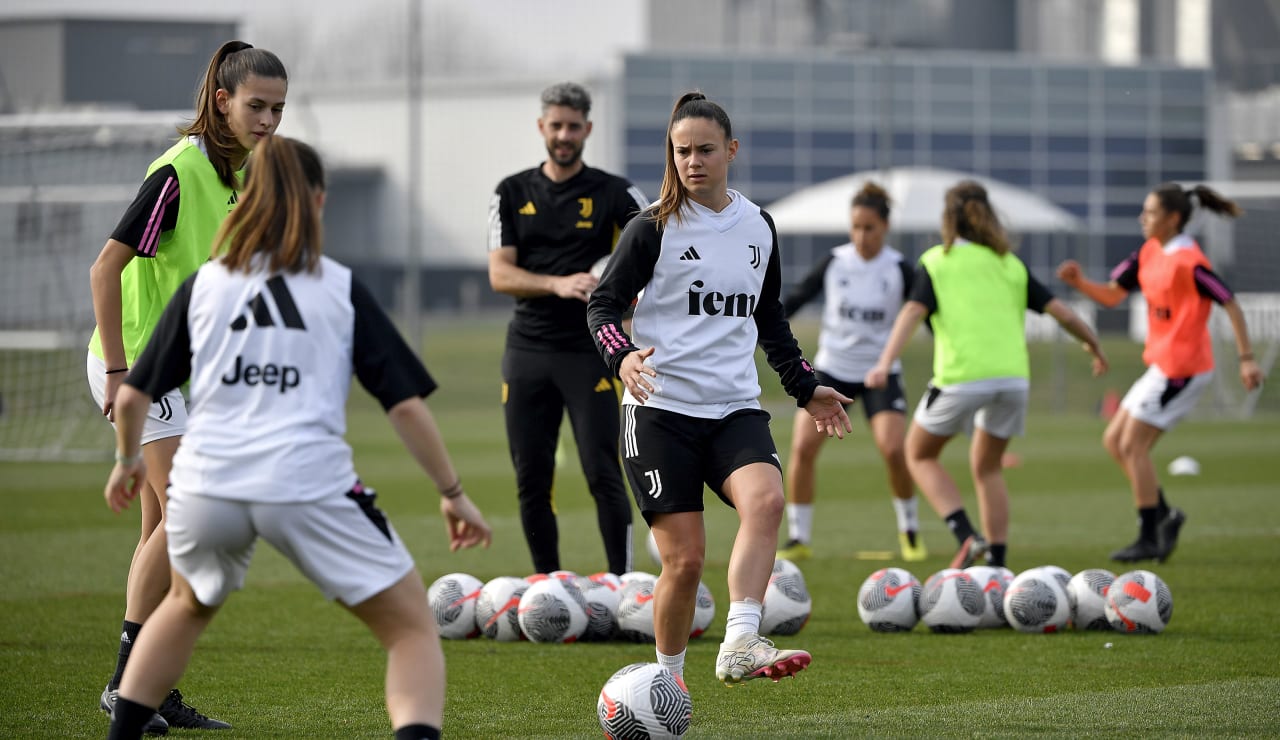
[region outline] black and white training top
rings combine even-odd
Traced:
[[[780,376],[785,391],[804,406],[818,384],[789,327],[779,301],[781,274],[775,226],[767,213],[736,191],[730,190],[731,203],[720,213],[688,200],[680,223],[673,216],[664,228],[644,213],[624,228],[613,257],[588,305],[588,325],[602,356],[617,376],[623,357],[639,347],[655,347],[655,352],[646,362],[658,371],[647,406],[702,418],[722,418],[740,409],[759,408],[760,389],[753,354],[758,343],[765,351],[768,362]],[[622,313],[638,295],[632,324],[634,339],[622,330]],[[637,404],[629,392],[624,394],[623,404]]]
[[[209,262],[184,281],[164,311],[149,343],[124,381],[157,399],[190,378],[189,424],[174,459],[170,480],[176,491],[212,497],[272,503],[305,502],[349,491],[356,481],[351,451],[345,440],[345,409],[352,372],[386,410],[405,399],[429,395],[437,385],[365,287],[354,279],[347,267],[325,257],[315,273],[230,272],[219,262]]]
[[[825,295],[815,368],[848,383],[861,383],[869,370],[875,366],[888,339],[895,319],[910,289],[912,270],[898,251],[886,245],[870,260],[863,258],[851,242],[832,249],[783,300],[785,316],[790,317],[820,292]],[[901,362],[894,360],[892,373],[901,373]]]

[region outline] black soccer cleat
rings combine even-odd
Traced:
[[[168,734],[169,724],[159,713],[153,715],[143,727],[143,734],[151,736],[162,736]],[[118,696],[118,690],[104,689],[100,697],[99,709],[111,716]]]
[[[1129,563],[1162,558],[1161,547],[1155,542],[1140,538],[1130,545],[1110,554],[1110,558],[1115,561]]]
[[[1165,518],[1161,520],[1157,526],[1157,539],[1159,551],[1157,558],[1158,562],[1163,563],[1169,558],[1176,546],[1181,527],[1186,521],[1185,511],[1175,507],[1170,509]]]
[[[231,729],[230,723],[208,717],[204,715],[188,704],[183,701],[182,695],[176,688],[171,690],[162,703],[159,709],[159,713],[170,727],[186,729],[204,729],[208,730]]]

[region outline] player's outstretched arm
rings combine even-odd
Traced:
[[[388,418],[408,451],[433,481],[442,495],[441,511],[446,520],[451,551],[480,544],[486,547],[491,543],[492,531],[479,510],[462,489],[462,483],[452,463],[433,415],[424,401],[416,396],[402,401],[389,408]]]
[[[902,306],[896,318],[889,337],[876,364],[865,376],[865,385],[870,388],[880,388],[885,386],[893,364],[900,355],[907,342],[927,315],[928,309],[924,304],[914,300],[908,300]]]
[[[1121,287],[1116,282],[1101,283],[1090,280],[1084,276],[1083,270],[1075,260],[1066,260],[1058,266],[1056,273],[1058,278],[1064,283],[1105,307],[1110,308],[1114,307],[1123,301],[1128,295],[1128,291]]]
[[[138,494],[146,479],[146,468],[141,451],[140,441],[151,398],[144,392],[126,384],[119,387],[114,404],[117,441],[116,461],[104,490],[104,499],[115,514],[123,511]]]
[[[1096,335],[1093,331],[1067,304],[1055,298],[1045,306],[1045,312],[1053,316],[1062,328],[1082,342],[1083,349],[1092,356],[1092,370],[1094,377],[1099,377],[1108,370],[1109,364]]]
[[[1261,385],[1265,379],[1265,375],[1256,361],[1248,334],[1245,317],[1237,301],[1233,299],[1223,305],[1231,323],[1235,337],[1240,364],[1239,368],[1240,378],[1246,390],[1252,391]]]

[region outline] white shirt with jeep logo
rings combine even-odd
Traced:
[[[426,396],[437,386],[368,291],[341,264],[324,257],[315,273],[230,272],[219,262],[209,262],[183,283],[165,310],[150,341],[125,381],[156,398],[189,379],[189,424],[173,463],[170,484],[185,493],[240,500],[279,503],[310,501],[349,491],[357,481],[350,448],[345,441],[345,408],[352,374],[388,409],[406,398]]]

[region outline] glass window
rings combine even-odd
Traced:
[[[994,134],[990,136],[989,147],[993,152],[1023,153],[1030,154],[1031,150],[1031,137],[1027,135],[1005,134]]]
[[[1112,169],[1107,169],[1104,180],[1107,186],[1132,187],[1143,187],[1147,185],[1149,178],[1146,170]]]
[[[1118,126],[1124,126],[1126,130],[1145,130],[1148,120],[1149,106],[1144,103],[1114,102],[1107,102],[1103,108],[1103,112],[1108,128],[1114,128]]]
[[[1190,182],[1194,183],[1202,181],[1206,176],[1206,172],[1202,169],[1166,169],[1162,171],[1161,181],[1166,182]]]
[[[1104,213],[1107,218],[1132,218],[1136,220],[1139,216],[1142,210],[1142,204],[1129,202],[1117,202],[1107,201],[1104,206]]]
[[[931,149],[935,152],[970,151],[975,147],[974,138],[971,134],[955,133],[933,133],[929,138]]]
[[[796,65],[790,62],[770,61],[756,61],[748,63],[746,72],[749,78],[755,82],[776,81],[794,83],[796,75]]]
[[[787,129],[766,129],[762,128],[749,131],[741,135],[745,142],[754,148],[758,147],[781,148],[793,148],[795,144],[795,131]]]
[[[993,168],[991,171],[991,177],[996,180],[1021,186],[1029,186],[1032,181],[1030,168]]]
[[[1105,138],[1104,151],[1106,155],[1124,154],[1145,155],[1147,151],[1147,139],[1143,137],[1109,136]]]
[[[852,149],[855,144],[855,137],[852,131],[813,131],[811,135],[813,147],[821,149]]]
[[[829,164],[815,165],[811,167],[811,171],[814,182],[822,182],[846,176],[853,173],[855,171],[853,167],[849,167],[837,166]]]
[[[1062,131],[1073,131],[1087,130],[1090,120],[1090,109],[1088,103],[1074,102],[1050,102],[1047,107],[1048,123],[1051,129]]]
[[[934,150],[931,154],[931,165],[938,167],[971,172],[975,170],[975,158],[972,151],[942,151]]]
[[[1059,90],[1068,91],[1072,89],[1086,92],[1090,86],[1090,70],[1075,68],[1049,68],[1046,73],[1046,80],[1049,90]]]
[[[651,148],[660,152],[665,145],[666,129],[630,127],[625,132],[625,145],[629,147]]]
[[[1203,139],[1197,138],[1162,138],[1160,141],[1160,150],[1163,155],[1188,155],[1203,156],[1205,147],[1205,143]]]
[[[1089,216],[1089,204],[1077,202],[1058,202],[1057,205],[1065,210],[1082,219],[1087,219]]]
[[[758,164],[749,167],[749,176],[753,182],[785,182],[790,183],[795,180],[795,165],[786,165],[774,164],[764,165]]]
[[[657,58],[645,56],[632,56],[628,55],[625,60],[626,77],[645,77],[666,80],[671,79],[674,73],[674,68],[672,60],[663,58]]]
[[[855,69],[853,65],[848,63],[816,62],[812,66],[812,79],[817,86],[829,85],[836,86],[847,84],[851,87],[855,79]]]
[[[931,81],[936,85],[943,86],[962,87],[971,90],[974,83],[974,76],[972,68],[961,66],[949,66],[945,67],[930,67],[929,74]]]
[[[1089,137],[1082,136],[1050,135],[1047,139],[1047,148],[1050,153],[1089,153]]]
[[[1048,170],[1048,183],[1053,186],[1086,186],[1090,184],[1090,174],[1088,170],[1079,169],[1053,168]]]
[[[634,182],[646,181],[647,182],[660,183],[664,174],[665,162],[655,162],[653,155],[639,159],[633,159],[627,163],[626,170],[628,178]],[[645,188],[644,193],[657,193],[655,189]]]
[[[1185,96],[1197,99],[1205,99],[1209,77],[1208,70],[1194,69],[1186,69],[1184,70],[1166,70],[1161,73],[1160,80],[1164,97],[1170,97]]]
[[[811,100],[812,111],[815,116],[831,116],[839,118],[851,118],[863,111],[863,106],[859,106],[857,102],[851,98],[845,99],[838,99],[819,97]]]

